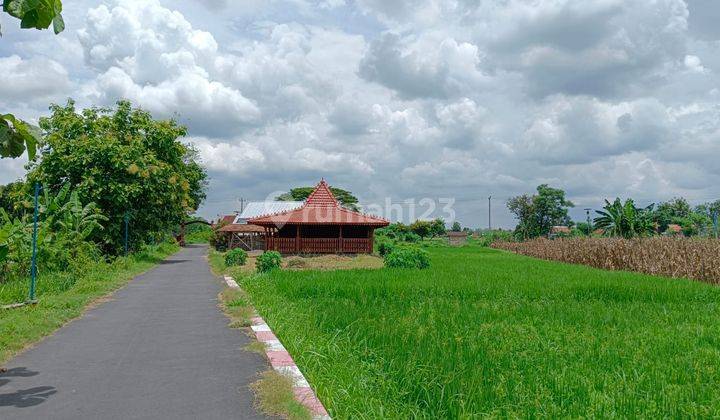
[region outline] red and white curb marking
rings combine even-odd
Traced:
[[[325,408],[317,397],[304,376],[297,366],[289,353],[278,339],[264,320],[260,316],[256,316],[251,319],[253,324],[251,327],[258,341],[265,345],[265,353],[272,367],[275,371],[292,379],[293,383],[293,392],[297,401],[306,406],[315,420],[331,420]],[[225,276],[225,281],[229,288],[240,289],[239,285],[235,281],[232,277]]]

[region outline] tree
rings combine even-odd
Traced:
[[[676,224],[680,226],[686,236],[692,236],[700,233],[709,231],[712,225],[712,212],[717,210],[717,206],[720,205],[720,200],[714,203],[705,203],[692,209],[687,200],[681,197],[676,197],[669,201],[660,204],[655,212],[653,216],[654,220],[658,225],[661,231],[666,231],[669,224]]]
[[[430,231],[430,235],[433,237],[445,235],[447,230],[446,227],[445,222],[442,218],[438,218],[431,221]]]
[[[20,217],[27,211],[32,209],[32,202],[29,195],[30,191],[27,187],[26,183],[22,181],[17,181],[4,185],[0,185],[0,208],[6,211],[11,217]]]
[[[431,234],[432,230],[432,222],[425,220],[417,220],[411,224],[410,227],[411,232],[417,234],[420,238],[424,239]]]
[[[591,229],[591,225],[586,222],[578,222],[576,225],[577,230],[584,235],[589,236],[592,234]]]
[[[349,191],[331,186],[330,190],[339,203],[344,207],[354,211],[358,211],[358,199]],[[292,189],[288,192],[276,197],[276,200],[281,201],[305,201],[314,190],[316,187],[299,187]]]
[[[108,218],[98,239],[105,252],[118,253],[123,247],[123,219],[127,213],[131,218],[130,243],[144,242],[180,223],[190,213],[196,210],[205,197],[206,173],[196,160],[197,154],[192,148],[181,143],[178,139],[186,134],[186,129],[172,120],[164,121],[154,120],[148,112],[133,108],[128,101],[118,101],[116,110],[92,108],[77,113],[72,100],[65,106],[53,105],[51,117],[41,119],[40,126],[44,133],[44,143],[39,161],[32,164],[27,180],[44,184],[52,193],[57,191],[68,182],[82,203],[96,202],[99,211]]]
[[[463,230],[462,229],[461,225],[458,221],[454,221],[451,228],[451,231],[455,232],[459,232]]]
[[[507,206],[511,213],[513,213],[519,222],[516,228],[516,235],[524,239],[547,235],[552,227],[558,225],[569,226],[571,222],[568,213],[568,208],[574,207],[574,204],[565,198],[565,193],[563,190],[550,187],[545,183],[537,187],[537,194],[530,196],[526,194],[514,197],[507,201]]]
[[[21,120],[16,118],[11,114],[0,114],[0,158],[17,158],[27,151],[29,161],[35,158],[38,141],[38,135],[37,128]]]
[[[690,205],[683,197],[676,197],[671,200],[659,204],[653,215],[653,219],[658,225],[661,232],[665,231],[669,224],[682,224],[681,219],[687,218],[692,212]]]
[[[704,228],[708,231],[714,231],[715,227],[715,223],[720,219],[720,200],[715,200],[717,201],[704,203],[699,205],[694,209],[694,213],[704,218],[707,224]]]
[[[4,0],[3,5],[3,11],[12,16],[20,20],[20,24],[21,28],[47,29],[52,24],[55,34],[62,32],[65,27],[64,21],[62,15],[62,4],[61,0]]]
[[[606,235],[613,236],[620,236],[626,238],[632,238],[636,236],[643,236],[652,235],[655,231],[655,224],[653,221],[653,205],[642,208],[636,207],[633,200],[629,199],[623,204],[619,197],[612,203],[606,200],[602,211],[595,211],[600,215],[593,220],[596,227],[604,230]]]

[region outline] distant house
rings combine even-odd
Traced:
[[[677,224],[669,224],[663,234],[665,235],[672,236],[684,236],[683,231],[681,226]]]
[[[231,224],[235,220],[236,216],[235,214],[231,215],[224,215],[219,217],[217,222],[212,224],[213,227],[220,225],[226,225]]]
[[[461,246],[467,243],[468,232],[464,231],[458,232],[454,231],[450,231],[446,233],[448,240],[449,245],[454,246]]]
[[[551,239],[559,237],[565,237],[570,235],[571,233],[571,229],[567,226],[552,226],[548,235],[549,238]]]
[[[322,179],[307,199],[300,207],[271,214],[247,219],[247,223],[264,229],[265,249],[278,251],[282,253],[372,253],[373,247],[374,229],[386,226],[390,223],[382,218],[364,214],[342,207],[335,198],[326,182]]]

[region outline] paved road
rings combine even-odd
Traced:
[[[210,272],[204,257],[207,248],[196,246],[185,249],[164,261],[161,265],[137,278],[113,295],[111,300],[89,311],[81,318],[65,326],[55,334],[7,364],[8,372],[0,374],[0,419],[207,419],[258,418],[248,386],[266,365],[261,355],[240,350],[250,341],[244,333],[227,327],[228,321],[216,306],[220,283]]]

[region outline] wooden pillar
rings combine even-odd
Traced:
[[[301,225],[296,225],[296,242],[295,246],[297,254],[298,253],[300,253],[301,249],[300,227],[300,226]]]
[[[339,227],[339,252],[342,253],[344,252],[344,246],[343,241],[344,243],[343,236],[343,227],[341,224]]]
[[[373,251],[374,233],[374,229],[372,228],[368,228],[368,253],[370,253],[370,255]]]

